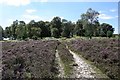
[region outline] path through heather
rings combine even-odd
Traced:
[[[96,76],[93,74],[97,74],[96,73],[89,64],[88,64],[76,54],[70,50],[69,50],[72,55],[73,55],[75,63],[78,65],[76,66],[75,67],[75,77],[78,78],[84,77],[85,78],[94,78]]]
[[[94,66],[92,66],[89,64],[81,57],[69,49],[69,51],[73,56],[76,66],[74,66],[74,74],[73,74],[75,78],[95,78],[93,79],[97,78],[95,79],[101,78],[105,78],[103,79],[108,78],[106,75],[101,72],[97,72],[95,69],[100,70],[98,69]],[[67,46],[67,48],[68,48],[68,47]]]
[[[62,64],[61,61],[60,57],[58,53],[58,50],[56,50],[56,60],[58,64],[59,69],[59,73],[58,77],[64,77],[64,69]]]

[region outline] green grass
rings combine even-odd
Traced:
[[[63,65],[64,69],[64,75],[66,78],[70,77],[73,71],[73,69],[71,65],[73,62],[73,60],[70,56],[69,50],[68,52],[66,48],[66,47],[63,41],[65,40],[61,40],[59,41],[63,43],[60,45],[59,44],[58,50],[59,56],[60,54],[61,64]],[[71,54],[71,56],[72,56],[72,55]]]
[[[66,77],[70,77],[71,73],[72,75],[73,70],[72,66],[69,65],[73,63],[74,62],[70,62],[66,61],[68,62],[64,63],[64,69],[65,75]]]
[[[70,76],[73,71],[72,65],[71,67],[70,65],[74,62],[66,60],[64,59],[65,60],[61,59],[60,63],[63,67],[64,71],[64,76],[66,77],[70,77]]]

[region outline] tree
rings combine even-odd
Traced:
[[[14,41],[17,37],[17,35],[15,33],[16,28],[18,25],[18,20],[14,21],[13,20],[13,24],[9,27],[11,27],[11,37]]]
[[[59,38],[60,37],[59,34],[59,30],[56,28],[52,28],[51,31],[51,35],[52,37]]]
[[[99,13],[96,11],[90,8],[86,11],[86,13],[81,14],[81,19],[78,19],[78,21],[73,23],[74,22],[69,21],[65,19],[60,20],[62,19],[59,17],[58,16],[53,18],[51,22],[45,21],[47,22],[42,21],[34,22],[36,21],[32,20],[27,24],[26,25],[24,21],[17,21],[19,20],[13,21],[13,25],[12,23],[11,26],[5,28],[4,33],[4,37],[8,38],[17,39],[15,38],[19,39],[23,39],[22,40],[26,38],[28,38],[33,39],[31,38],[38,39],[36,38],[41,37],[41,39],[44,37],[52,37],[50,36],[54,37],[59,38],[62,36],[63,37],[68,37],[66,38],[73,37],[73,33],[74,34],[78,36],[85,36],[90,38],[91,40],[92,36],[98,37],[97,36],[107,37],[111,37],[112,36],[114,32],[114,27],[113,29],[112,25],[105,23],[103,23],[100,25],[98,18]]]
[[[94,25],[90,24],[85,25],[88,27],[85,29],[85,36],[90,38],[91,39],[92,39],[93,33],[93,26]]]
[[[31,31],[32,35],[33,33],[32,37],[35,36],[40,37],[41,35],[41,29],[36,27],[32,27],[31,29],[32,33]]]
[[[84,31],[83,26],[82,20],[78,20],[76,23],[76,25],[74,29],[74,33],[78,36],[84,36],[85,29]]]
[[[19,23],[16,29],[16,31],[17,39],[24,40],[26,38],[27,38],[26,25],[24,21],[19,21]]]
[[[107,37],[107,31],[111,31],[113,35],[114,31],[114,27],[113,29],[112,25],[106,23],[102,23],[101,26],[101,33],[102,31],[101,35],[103,33],[105,34],[101,36],[106,37]]]
[[[51,33],[50,28],[50,23],[49,22],[39,21],[37,23],[39,28],[41,29],[41,39],[43,37],[47,37],[51,36],[51,35],[50,31]]]
[[[6,27],[4,31],[4,37],[6,38],[10,38],[11,36],[11,27]]]
[[[46,21],[45,23],[46,31],[46,36],[44,37],[51,37],[51,33],[50,26],[50,22]]]
[[[3,29],[0,25],[0,40],[3,40]]]
[[[93,30],[93,36],[97,37],[100,36],[100,23],[99,22],[95,22],[94,26],[93,24],[94,30],[93,28],[94,32]]]
[[[85,31],[85,35],[89,37],[90,38],[92,38],[94,32],[92,32],[96,30],[94,30],[94,26],[95,22],[98,22],[98,17],[99,13],[97,11],[93,10],[90,8],[89,8],[86,13],[85,13],[81,15],[81,20],[85,23],[83,23],[85,27],[84,26]]]
[[[93,8],[89,8],[86,13],[86,17],[88,21],[92,24],[95,24],[93,23],[98,22],[98,17],[99,13],[97,11],[93,10],[91,9]]]
[[[72,34],[72,30],[74,29],[73,24],[71,21],[67,21],[66,19],[62,19],[62,31],[61,35],[62,37],[66,37],[69,38]]]
[[[51,29],[54,28],[53,30],[59,30],[57,31],[59,32],[55,35],[58,35],[59,38],[61,35],[62,29],[62,25],[61,18],[59,17],[54,17],[52,21],[51,22]],[[55,29],[55,28],[56,28],[57,29]]]
[[[107,37],[111,38],[109,37],[112,37],[113,33],[113,32],[109,30],[108,32],[107,30]]]
[[[35,34],[31,34],[33,33],[32,28],[34,28],[34,27],[38,28],[38,24],[33,20],[31,20],[27,25],[27,36],[31,39],[33,38],[31,37]]]

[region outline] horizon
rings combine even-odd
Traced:
[[[26,0],[26,4],[24,0],[23,0],[24,2],[23,3],[18,1],[18,2],[15,3],[14,1],[12,4],[12,2],[8,4],[8,3],[1,4],[0,9],[2,13],[0,13],[0,24],[5,30],[5,27],[9,26],[13,23],[12,22],[16,20],[21,21],[25,21],[26,24],[32,20],[35,20],[36,22],[41,20],[46,21],[50,21],[54,18],[52,17],[58,16],[62,19],[65,19],[69,21],[76,22],[79,18],[80,20],[80,16],[82,13],[86,13],[86,12],[88,8],[92,8],[94,10],[99,12],[100,14],[98,19],[100,23],[100,24],[105,23],[107,23],[113,26],[113,28],[115,28],[114,34],[118,34],[118,2],[86,2],[46,2],[48,1],[44,2],[34,2],[28,3],[29,0]],[[0,3],[2,3],[1,1]]]

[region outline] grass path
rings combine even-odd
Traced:
[[[64,73],[65,75],[64,70],[63,64],[58,53],[58,50],[56,50],[56,60],[58,64],[59,72],[58,78],[59,77],[64,77]]]

